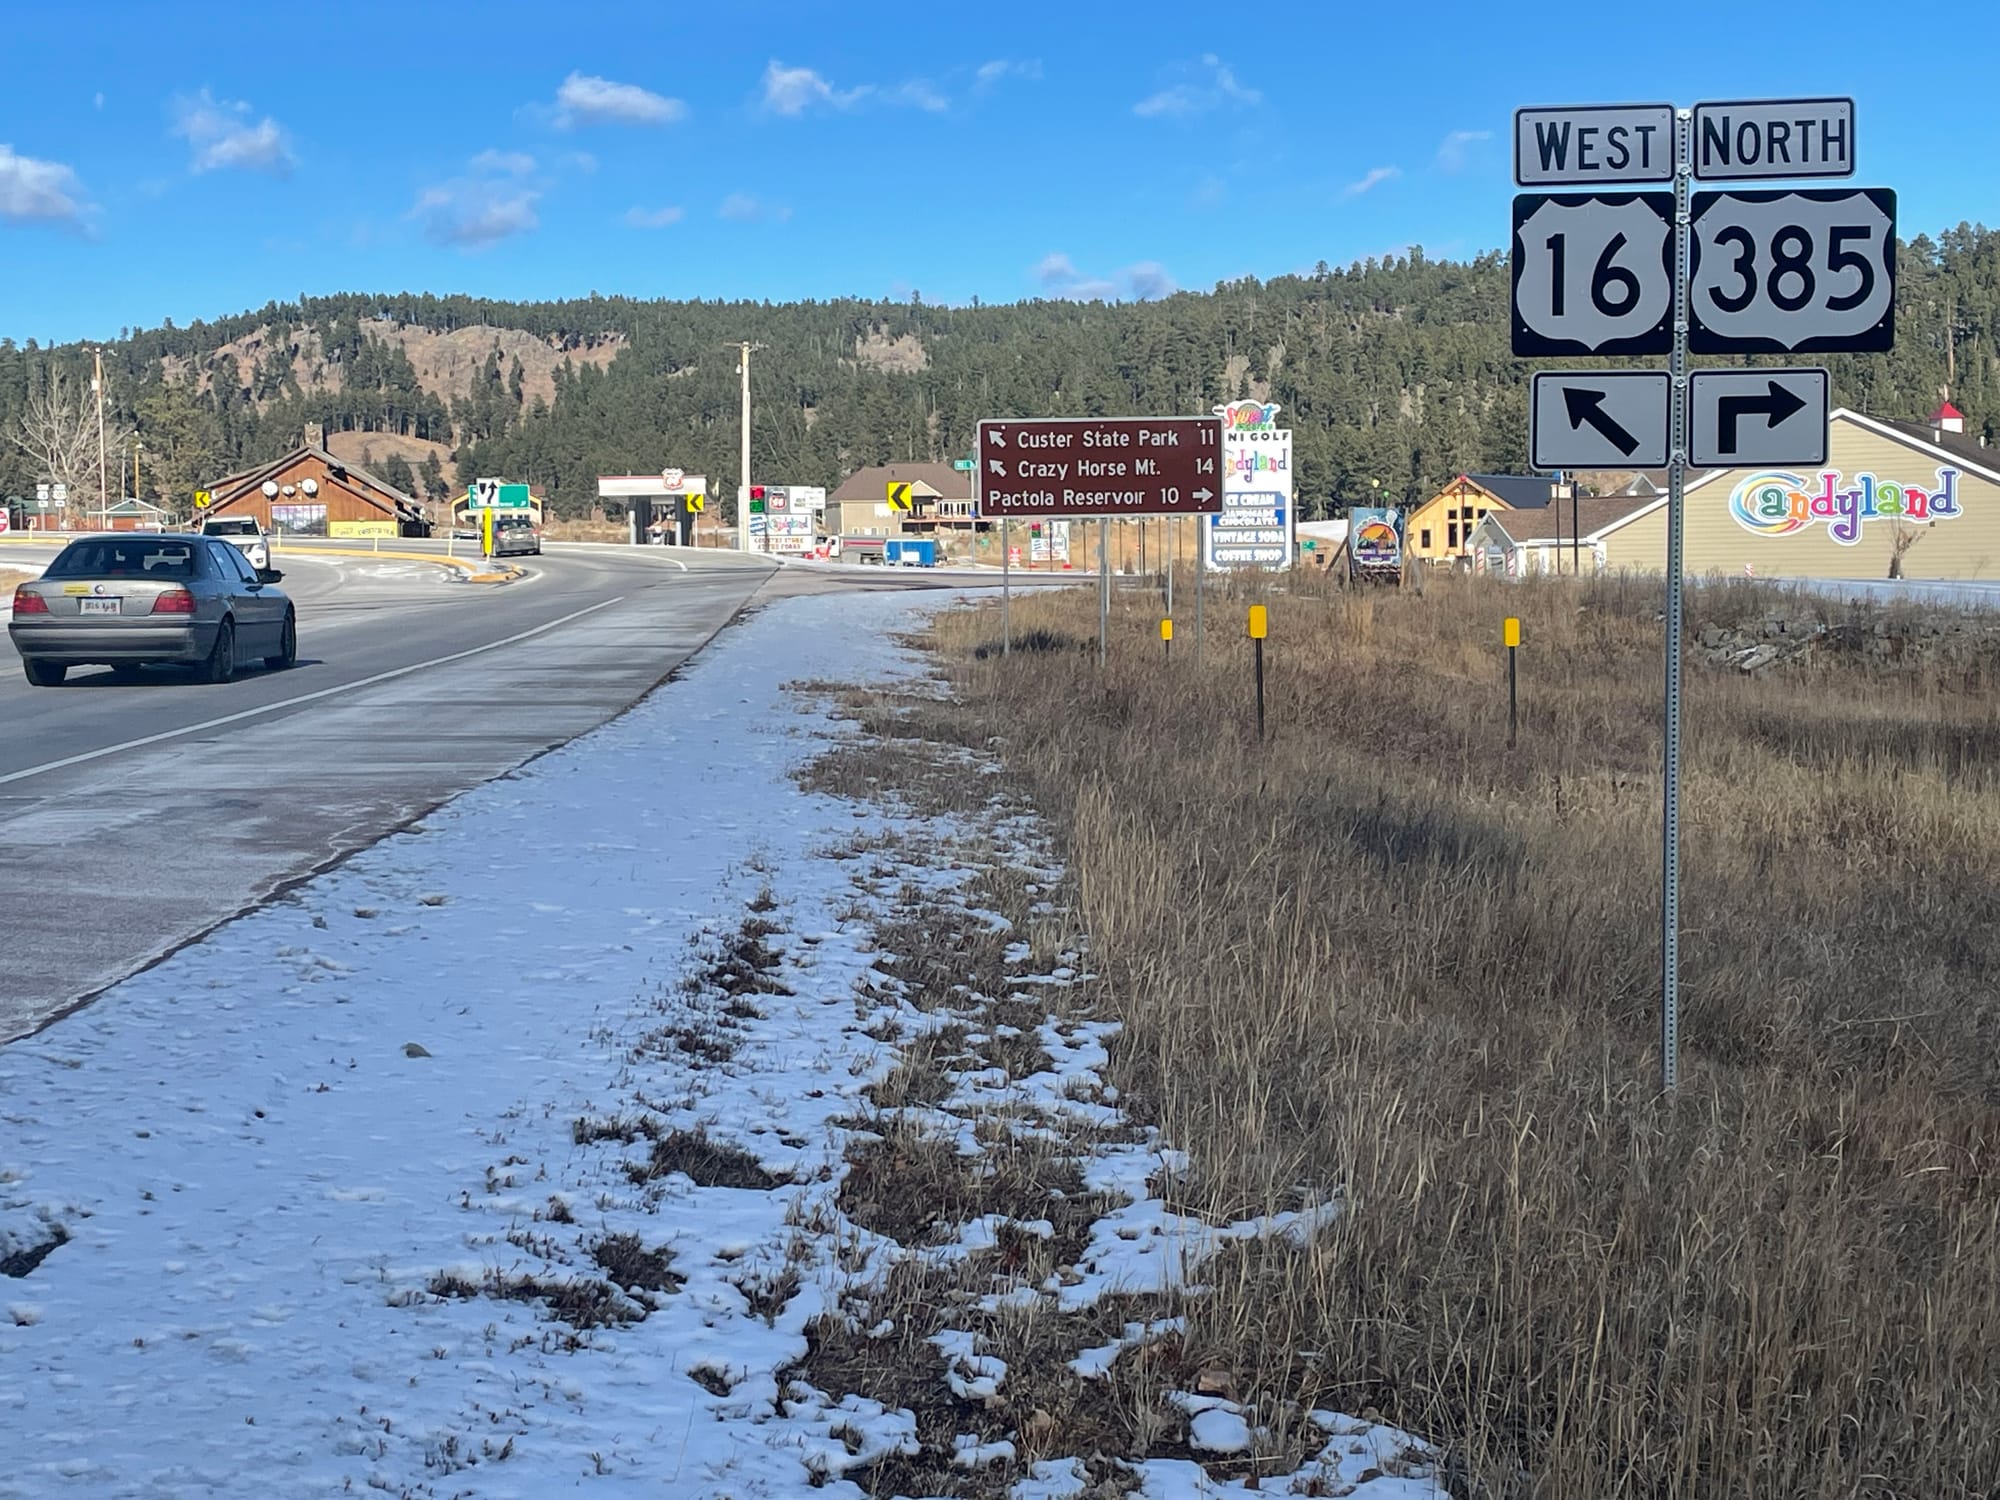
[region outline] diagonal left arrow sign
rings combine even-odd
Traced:
[[[1669,459],[1671,378],[1665,371],[1568,371],[1536,373],[1531,384],[1530,466],[1536,470],[1651,469],[1664,468]]]
[[[1564,391],[1565,404],[1571,428],[1576,429],[1587,423],[1606,438],[1620,453],[1629,458],[1639,445],[1638,439],[1604,411],[1605,390],[1570,387]]]

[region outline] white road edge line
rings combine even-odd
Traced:
[[[616,596],[522,632],[463,651],[379,673],[366,678],[182,727],[86,752],[0,776],[3,785],[192,734],[262,716],[406,676],[419,671],[450,664],[539,635],[622,601],[624,596]]]

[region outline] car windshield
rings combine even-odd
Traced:
[[[193,549],[185,542],[137,539],[104,539],[74,542],[44,571],[45,578],[119,577],[128,576],[187,579],[196,575]]]
[[[250,518],[208,521],[204,526],[205,533],[211,535],[224,535],[257,534],[257,522]]]

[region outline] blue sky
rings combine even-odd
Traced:
[[[0,336],[64,340],[235,312],[309,292],[426,290],[514,298],[603,294],[715,298],[886,296],[955,302],[1061,295],[1147,296],[1424,246],[1433,255],[1465,256],[1503,243],[1512,188],[1506,149],[1512,109],[1523,104],[1854,95],[1861,182],[1897,187],[1904,234],[2000,218],[2000,120],[1979,84],[2000,40],[2000,7],[1966,6],[1914,25],[1876,6],[1496,4],[1241,6],[814,4],[745,0],[702,6],[436,1],[338,5],[0,0],[8,66],[0,100]]]

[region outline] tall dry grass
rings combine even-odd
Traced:
[[[1262,1395],[1378,1411],[1449,1449],[1458,1494],[1559,1496],[2000,1496],[2000,713],[2000,646],[1966,631],[1893,659],[1862,652],[1755,680],[1691,662],[1686,692],[1682,1090],[1658,1094],[1660,586],[1642,581],[1506,587],[1452,579],[1413,594],[1349,593],[1312,578],[1270,598],[1270,741],[1255,743],[1241,596],[1210,592],[1198,671],[1186,578],[1171,665],[1156,636],[1157,595],[1119,593],[1108,672],[1096,669],[1094,593],[1017,597],[1013,625],[1075,637],[1085,648],[973,659],[999,626],[994,609],[944,619],[939,636],[966,705],[1061,826],[1109,1000],[1127,1022],[1118,1081],[1192,1158],[1180,1206],[1220,1220],[1336,1195],[1349,1210],[1311,1246],[1246,1245],[1212,1268],[1188,1338],[1233,1363]],[[1760,619],[1774,596],[1727,586],[1693,592],[1690,625]],[[1501,620],[1524,618],[1522,743],[1508,752]]]

